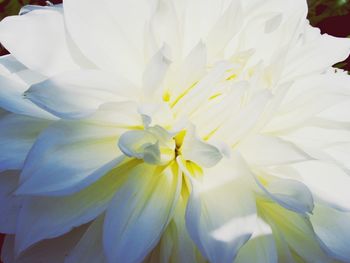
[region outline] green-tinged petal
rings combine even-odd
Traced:
[[[310,217],[310,219],[316,234],[324,246],[325,250],[333,257],[341,261],[348,262],[350,261],[350,224],[349,226],[350,218],[350,212],[343,212],[324,205],[316,205],[313,213]]]
[[[81,191],[72,195],[63,197],[27,197],[20,212],[19,218],[16,231],[16,255],[32,245],[44,239],[52,238],[65,234],[73,228],[89,222],[105,211],[116,190],[122,185],[125,180],[127,175],[133,173],[133,168],[140,162],[134,161],[130,161],[113,170],[95,183]]]
[[[254,262],[265,263],[278,263],[277,256],[277,251],[272,231],[271,227],[262,219],[258,217],[256,228],[251,238],[240,250],[234,263],[250,263]]]
[[[157,246],[147,258],[146,263],[153,263],[157,262],[162,263],[204,263],[205,259],[201,255],[199,251],[194,243],[190,238],[186,228],[185,221],[185,213],[188,196],[187,190],[183,190],[183,191],[179,198],[172,220],[169,224],[164,232],[160,241]]]
[[[97,180],[119,164],[124,161],[124,157],[117,147],[117,140],[122,131],[116,128],[79,123],[61,121],[55,123],[43,132],[38,138],[29,153],[22,171],[20,184],[17,194],[54,195],[67,195],[78,191],[89,185]]]
[[[314,206],[313,197],[311,192],[304,184],[299,181],[267,175],[268,176],[257,177],[256,180],[258,184],[261,188],[270,198],[278,203],[282,206],[286,208],[295,212],[303,214],[308,213],[312,213]],[[262,179],[262,181],[259,180]]]
[[[109,262],[139,262],[146,258],[149,253],[158,242],[172,215],[175,208],[179,193],[181,184],[181,178],[177,166],[173,164],[166,167],[159,167],[146,164],[142,164],[129,174],[127,181],[116,194],[107,211],[104,226],[104,246],[106,255]]]
[[[288,210],[275,203],[269,202],[259,202],[259,212],[262,213],[264,219],[272,228],[276,241],[278,249],[278,254],[280,259],[286,259],[286,262],[293,262],[290,257],[299,257],[308,262],[328,262],[330,261],[328,257],[321,248],[308,217]]]
[[[187,228],[191,237],[205,257],[211,262],[216,263],[233,262],[239,250],[250,238],[256,226],[256,208],[253,193],[248,184],[250,175],[240,157],[236,155],[230,159],[222,159],[216,166],[203,170],[203,177],[198,180],[191,178],[192,188],[186,212],[186,222]]]
[[[181,153],[184,159],[192,161],[197,164],[203,167],[210,167],[214,166],[222,159],[223,155],[218,148],[210,144],[205,142],[199,138],[197,136],[193,127],[188,129],[184,139],[183,144],[181,148]]]

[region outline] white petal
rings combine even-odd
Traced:
[[[333,209],[330,207],[321,205],[317,205],[314,210],[314,212],[311,216],[310,219],[316,234],[321,241],[325,247],[326,251],[333,257],[339,260],[346,262],[350,262],[350,227],[349,223],[350,217],[350,212],[343,212]]]
[[[161,98],[162,94],[162,89],[161,91],[163,81],[167,72],[169,66],[171,62],[166,56],[166,51],[167,47],[164,47],[154,55],[146,67],[143,76],[143,89],[144,97],[153,100],[157,98]]]
[[[207,56],[207,50],[205,45],[201,40],[191,51],[184,60],[183,64],[182,64],[177,73],[174,77],[170,75],[167,79],[166,86],[169,87],[171,99],[173,103],[180,97],[193,85],[203,76],[206,70]]]
[[[194,128],[188,129],[183,142],[182,146],[180,150],[184,159],[192,161],[201,166],[206,167],[211,167],[215,165],[220,161],[223,156],[218,148],[212,145],[205,142],[196,136]]]
[[[81,191],[72,195],[63,197],[27,197],[20,212],[16,232],[16,246],[15,250],[17,255],[32,245],[44,239],[52,238],[60,236],[68,232],[73,228],[84,224],[94,219],[99,215],[104,212],[114,195],[116,190],[123,184],[129,171],[138,163],[132,161],[118,167],[112,171],[95,183]]]
[[[104,218],[105,217],[101,216],[94,220],[79,241],[66,257],[64,262],[67,263],[105,263],[106,259],[104,255],[103,244],[102,246],[103,222]]]
[[[260,206],[260,210],[264,215],[264,217],[270,225],[276,239],[277,249],[279,258],[283,262],[295,262],[294,260],[290,261],[285,260],[286,258],[297,255],[298,257],[303,259],[307,262],[330,262],[328,257],[321,248],[308,217],[299,214],[286,209],[275,203],[271,202],[265,202]]]
[[[266,90],[257,93],[246,106],[241,109],[238,113],[234,115],[230,118],[218,129],[213,136],[213,139],[224,140],[231,145],[235,145],[237,143],[245,137],[248,136],[251,131],[256,125],[266,106],[272,96],[270,92]]]
[[[0,106],[8,111],[20,114],[44,118],[52,118],[51,114],[48,113],[38,107],[29,101],[24,99],[23,93],[33,81],[41,81],[42,77],[35,73],[27,69],[10,55],[0,57]]]
[[[106,214],[104,229],[104,245],[107,258],[109,262],[140,262],[147,256],[150,251],[158,242],[162,234],[170,219],[175,207],[181,183],[181,178],[175,165],[164,168],[143,164],[129,172],[129,177],[126,183],[116,194]]]
[[[265,135],[256,135],[250,137],[245,140],[239,145],[239,149],[242,154],[249,164],[265,166],[274,165],[293,163],[303,161],[310,159],[308,155],[304,153],[291,143],[283,140],[276,137]]]
[[[80,71],[73,71],[59,75],[32,86],[24,94],[26,98],[45,110],[59,117],[68,119],[73,118],[81,118],[92,114],[101,104],[112,101],[128,100],[128,97],[136,96],[137,92],[136,88],[126,80],[117,76],[94,70],[84,70]]]
[[[254,262],[265,263],[276,263],[278,262],[277,258],[277,254],[276,247],[271,227],[265,222],[260,218],[258,218],[256,228],[250,240],[240,249],[236,259],[234,262],[237,263],[250,263]]]
[[[249,240],[255,228],[256,218],[256,210],[254,196],[248,185],[246,180],[251,176],[238,156],[236,156],[230,160],[224,159],[212,168],[204,170],[203,178],[197,181],[192,178],[192,189],[186,212],[186,220],[187,228],[191,237],[205,257],[211,262],[233,262],[233,261],[242,245]]]
[[[312,194],[310,190],[303,184],[300,181],[282,178],[275,177],[275,176],[268,175],[266,176],[262,176],[262,182],[257,176],[256,180],[261,189],[271,198],[278,203],[284,207],[293,211],[303,214],[308,213],[312,213],[314,206]]]
[[[202,103],[208,99],[209,99],[215,89],[219,84],[218,84],[223,78],[227,72],[226,71],[230,66],[226,63],[222,62],[217,64],[202,80],[191,89],[187,92],[184,93],[182,98],[174,104],[174,112],[179,115],[184,114],[187,116],[189,116],[196,112]]]
[[[72,57],[69,50],[62,13],[53,9],[46,10],[35,10],[24,15],[20,16],[13,16],[5,18],[0,24],[0,41],[18,60],[30,69],[38,71],[46,75],[51,75],[68,70],[78,69],[79,67]],[[25,45],[22,44],[25,40]]]
[[[74,41],[82,52],[101,69],[108,71],[118,72],[130,79],[136,80],[137,84],[141,83],[141,78],[143,67],[143,63],[141,51],[139,47],[143,47],[143,31],[145,27],[145,23],[149,19],[153,6],[149,1],[125,1],[119,0],[115,1],[107,0],[103,0],[103,4],[97,6],[95,1],[91,0],[68,0],[63,3],[65,20],[68,29]]]
[[[348,190],[350,186],[350,177],[343,171],[335,165],[330,164],[318,161],[308,161],[308,162],[292,165],[298,172],[301,178],[299,180],[307,186],[311,191],[314,197],[315,201],[321,202],[327,204],[332,207],[341,210],[350,211],[350,206],[349,202],[350,198],[350,193]]]
[[[40,132],[46,128],[50,123],[50,122],[46,120],[29,117],[21,115],[11,114],[7,114],[7,115],[0,117],[0,145],[1,149],[0,154],[0,171],[12,169],[21,169],[23,165],[25,159],[28,153]]]
[[[18,172],[2,172],[0,175],[0,212],[1,216],[0,217],[0,233],[13,234],[15,233],[16,225],[17,218],[19,213],[21,202],[21,198],[13,195],[13,193],[17,186],[19,178]]]
[[[157,2],[157,6],[151,19],[151,30],[154,35],[155,40],[158,46],[162,46],[164,44],[168,45],[171,49],[172,53],[172,58],[178,59],[181,55],[181,43],[182,37],[180,34],[180,22],[178,19],[179,17],[177,16],[173,1],[161,0]]]
[[[302,46],[291,51],[288,55],[290,59],[285,70],[283,74],[285,81],[293,79],[297,77],[304,76],[308,74],[315,73],[320,73],[338,62],[345,60],[348,56],[350,52],[350,40],[346,38],[338,38],[325,34],[321,36],[318,32],[319,36],[312,40],[308,41]],[[315,30],[319,31],[319,29],[310,29],[308,30]],[[331,48],[332,52],[328,52]],[[323,54],[327,54],[326,56]]]
[[[86,120],[88,122],[103,124],[110,126],[125,128],[136,129],[143,129],[143,123],[141,115],[138,110],[138,103],[131,101],[126,101],[124,102],[115,102],[105,103],[100,106],[96,112],[89,116]]]
[[[160,241],[157,246],[147,258],[147,263],[161,262],[164,263],[172,262],[191,263],[203,263],[207,261],[202,257],[194,242],[190,238],[187,231],[185,223],[185,213],[188,197],[188,193],[183,192],[180,196],[172,219],[164,232]]]
[[[31,150],[25,163],[21,176],[21,184],[17,191],[17,194],[54,195],[66,195],[78,191],[97,180],[123,161],[124,157],[117,147],[117,141],[121,131],[115,128],[109,128],[104,126],[90,125],[82,123],[76,123],[60,121],[52,125],[39,136]]]
[[[275,132],[298,128],[301,124],[306,124],[309,119],[338,104],[343,102],[349,98],[350,92],[349,85],[350,87],[350,79],[349,77],[336,74],[325,74],[323,75],[315,75],[303,78],[303,79],[295,82],[289,90],[280,108],[275,114],[272,119],[264,129],[267,132]]]

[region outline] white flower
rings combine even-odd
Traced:
[[[332,65],[346,58],[350,51],[350,40],[323,35],[306,21],[307,7],[305,0],[105,0],[65,0],[63,6],[25,7],[19,16],[5,18],[0,24],[0,41],[12,54],[0,58],[0,105],[3,109],[0,121],[0,231],[7,234],[2,255],[4,263],[43,262],[57,263],[200,262],[226,263],[237,262],[350,262],[350,77],[342,72],[336,73]]]

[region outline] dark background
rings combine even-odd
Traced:
[[[323,33],[327,33],[334,36],[341,37],[350,37],[350,0],[308,0],[309,8],[309,13],[308,17],[312,25],[320,28]],[[17,14],[21,6],[28,4],[46,5],[46,1],[42,0],[0,0],[0,20],[7,16]],[[336,65],[338,67],[350,71],[350,55],[347,60]],[[0,55],[8,54],[4,48],[0,46]],[[51,0],[50,2],[55,4],[62,3],[62,0]],[[0,234],[0,248],[2,245],[4,236]],[[292,0],[283,0],[286,1],[294,1]]]

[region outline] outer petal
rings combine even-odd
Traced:
[[[310,218],[311,222],[318,237],[324,245],[327,252],[333,257],[339,260],[346,262],[350,262],[350,253],[349,249],[350,245],[350,227],[349,223],[350,219],[350,212],[342,212],[323,205],[317,205],[315,208],[313,213]]]
[[[285,178],[281,178],[269,175],[264,175],[260,177],[256,177],[256,181],[260,187],[267,195],[269,197],[284,207],[293,211],[303,214],[308,213],[312,213],[314,206],[313,197],[311,192],[304,184],[299,181]]]
[[[350,184],[350,177],[343,171],[335,165],[329,164],[323,162],[317,161],[311,161],[294,165],[292,166],[296,168],[300,176],[299,180],[305,184],[311,191],[314,197],[315,201],[324,203],[334,208],[346,211],[350,211],[350,206],[349,202],[350,198],[350,194],[349,190]]]
[[[34,142],[41,131],[45,129],[49,125],[50,121],[25,116],[21,115],[12,114],[8,114],[0,117],[0,145],[1,149],[0,156],[0,171],[12,169],[21,169],[23,165],[25,159]]]
[[[142,39],[146,21],[149,17],[154,7],[150,2],[144,0],[140,1],[104,0],[98,6],[94,0],[68,0],[63,3],[65,20],[68,30],[71,34],[74,41],[86,56],[100,68],[107,71],[116,71],[131,79],[136,79],[140,83],[143,67],[141,51],[139,45],[143,48],[143,43]]]
[[[321,73],[335,64],[346,59],[350,52],[350,40],[346,38],[338,38],[325,34],[321,35],[319,29],[313,28],[307,25],[305,35],[305,43],[289,52],[287,60],[288,61],[287,66],[283,73],[284,80],[286,81],[294,79],[297,77],[303,76],[314,73]],[[312,36],[310,40],[307,39],[311,34]],[[328,51],[332,49],[332,53]],[[326,53],[326,56],[322,55]]]
[[[14,196],[13,193],[17,186],[19,177],[17,172],[2,172],[0,175],[0,229],[0,233],[12,234],[15,233],[17,218],[19,213],[21,202],[21,198]]]
[[[65,257],[68,253],[80,239],[87,227],[82,226],[64,235],[57,238],[46,240],[37,244],[26,251],[16,258],[14,252],[15,240],[15,236],[6,236],[5,243],[3,249],[2,259],[4,263],[26,263],[41,262],[60,263],[64,262]]]
[[[148,257],[146,262],[149,263],[159,262],[164,263],[202,263],[206,262],[204,258],[201,255],[198,249],[194,243],[190,238],[187,231],[185,223],[185,214],[186,206],[188,198],[188,192],[183,191],[179,198],[172,220],[169,224],[164,232],[160,241],[157,246]]]
[[[211,262],[233,262],[241,246],[249,240],[255,228],[256,216],[256,210],[254,196],[248,185],[246,180],[251,176],[244,166],[243,162],[238,155],[230,160],[223,159],[222,161],[212,168],[205,170],[201,181],[192,180],[192,191],[188,204],[186,214],[186,220],[187,228],[191,237],[197,245],[204,256]]]
[[[65,195],[77,192],[98,179],[116,166],[124,160],[123,154],[119,150],[116,144],[121,130],[116,128],[110,128],[103,126],[92,125],[81,123],[76,123],[60,121],[52,125],[39,136],[31,150],[25,163],[21,176],[21,184],[16,194],[57,195]]]
[[[5,109],[8,111],[20,114],[51,119],[52,115],[44,111],[29,101],[24,99],[23,92],[33,83],[42,81],[44,77],[37,73],[27,69],[24,65],[19,62],[11,55],[0,56],[0,82],[1,86],[0,91],[0,107]]]
[[[256,229],[252,237],[240,250],[234,263],[250,263],[254,262],[265,263],[278,263],[277,257],[277,253],[273,235],[271,227],[265,222],[260,218],[258,218]]]
[[[82,237],[76,245],[70,252],[67,256],[64,262],[67,263],[105,263],[106,261],[102,244],[103,224],[104,217],[100,215],[100,217],[94,220],[88,228]]]
[[[130,83],[126,80],[120,77],[95,70],[83,70],[81,71],[75,71],[67,72],[31,86],[29,90],[25,92],[25,97],[29,99],[34,103],[45,110],[59,117],[67,119],[85,117],[92,114],[101,104],[112,101],[117,101],[126,100],[130,97],[136,97],[137,89]]]
[[[129,172],[129,176],[128,180],[125,184],[117,193],[107,211],[104,228],[104,245],[106,254],[109,262],[140,262],[147,256],[150,251],[158,242],[173,213],[179,193],[181,183],[181,179],[177,166],[173,165],[166,167],[159,167],[143,164]]]
[[[64,197],[27,197],[20,212],[16,233],[16,255],[32,245],[44,239],[53,238],[68,232],[73,228],[86,223],[94,219],[104,211],[108,205],[109,201],[113,198],[115,192],[125,180],[127,173],[138,163],[131,161],[117,168],[109,173],[94,184],[75,194]]]
[[[33,11],[21,16],[14,16],[5,18],[0,25],[0,41],[16,58],[30,69],[41,72],[45,75],[51,75],[68,70],[78,69],[79,67],[70,54],[62,13],[54,9],[42,10]],[[23,44],[23,39],[26,44]]]
[[[272,229],[277,243],[279,259],[284,260],[283,262],[294,262],[298,260],[287,260],[287,258],[296,257],[300,259],[301,258],[307,262],[329,262],[329,259],[320,246],[317,239],[310,222],[307,216],[304,216],[294,212],[287,210],[275,203],[271,202],[261,203],[260,201],[259,206],[259,210],[263,215],[264,219],[268,222]]]

